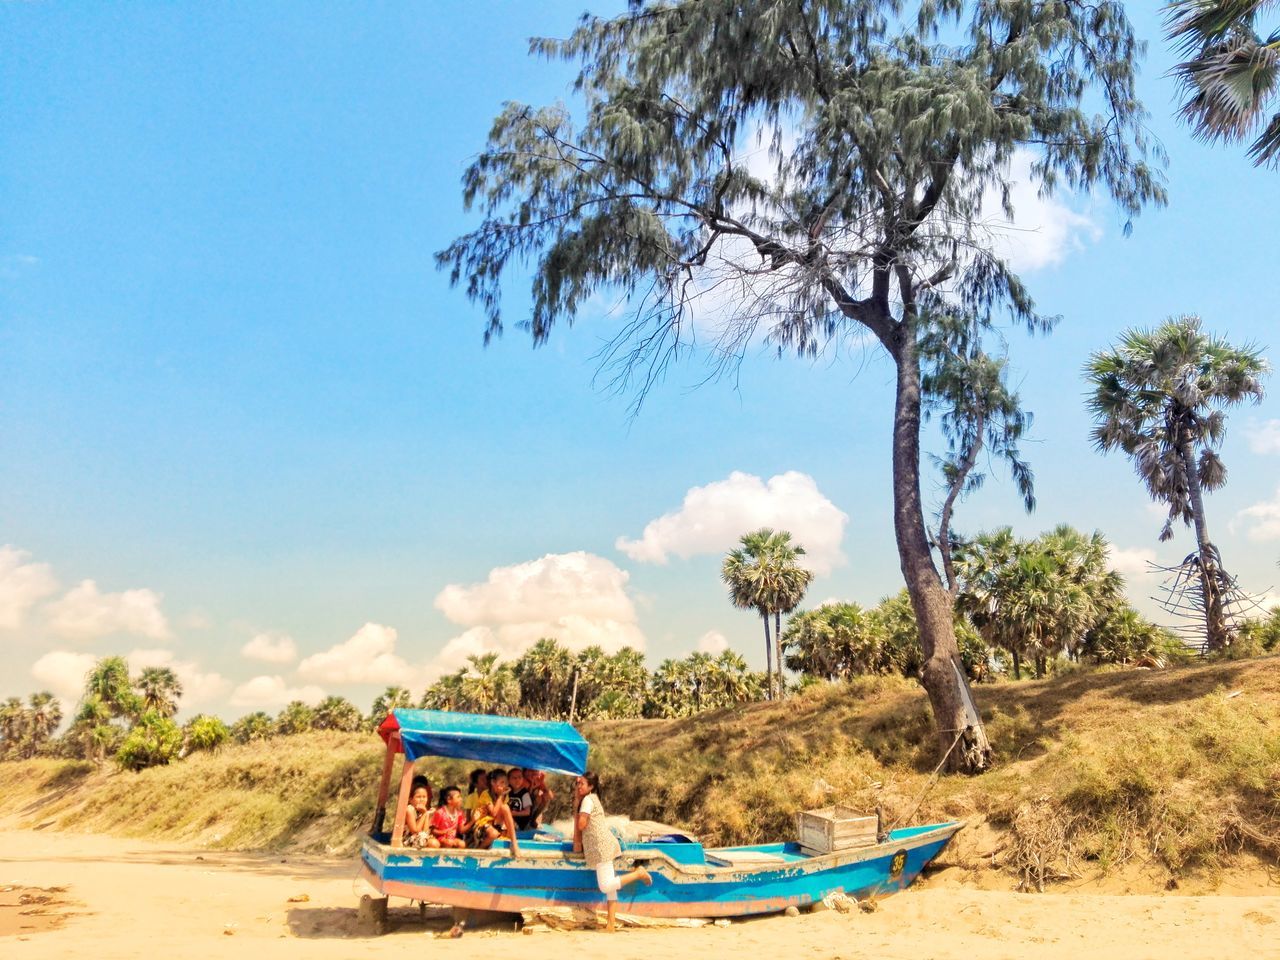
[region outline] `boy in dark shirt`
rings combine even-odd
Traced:
[[[508,800],[514,822],[517,830],[528,830],[534,827],[534,813],[533,798],[528,785],[525,781],[522,768],[513,767],[508,772],[508,781],[510,788]]]

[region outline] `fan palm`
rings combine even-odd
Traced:
[[[359,730],[363,722],[363,718],[358,708],[346,698],[335,695],[329,695],[316,706],[313,724],[314,729],[353,732]]]
[[[386,688],[375,700],[372,705],[369,719],[374,726],[380,724],[392,710],[412,707],[412,698],[410,692],[405,688],[397,685],[393,685]]]
[[[1270,369],[1256,346],[1238,347],[1202,331],[1198,316],[1173,317],[1152,331],[1129,330],[1114,349],[1093,354],[1085,370],[1093,390],[1088,404],[1095,418],[1094,443],[1103,451],[1119,449],[1128,454],[1152,498],[1168,507],[1168,515],[1159,539],[1171,539],[1175,520],[1194,526],[1198,553],[1189,559],[1198,565],[1208,647],[1219,650],[1231,640],[1223,609],[1222,590],[1225,580],[1219,554],[1209,536],[1202,493],[1223,487],[1227,471],[1216,451],[1225,435],[1225,409],[1248,400],[1259,402],[1264,394],[1262,379]]]
[[[129,676],[127,663],[124,657],[110,656],[98,661],[86,677],[85,698],[96,697],[104,704],[111,717],[132,717],[142,714],[142,707]]]
[[[814,574],[799,565],[798,559],[806,553],[801,545],[791,543],[790,532],[762,528],[741,537],[739,546],[727,555],[722,565],[721,578],[729,588],[731,602],[739,608],[757,610],[764,623],[769,698],[773,699],[780,691],[782,678],[781,641],[781,615],[795,610],[802,601]],[[774,664],[776,660],[777,674],[775,681]],[[772,632],[770,622],[771,615],[774,621]]]
[[[0,707],[0,738],[3,742],[4,753],[17,755],[22,748],[27,735],[28,717],[27,711],[19,697],[14,696],[6,699]]]
[[[315,716],[314,708],[299,700],[295,700],[286,705],[276,719],[275,724],[275,732],[282,735],[289,735],[308,732],[313,728]]]
[[[171,717],[176,713],[183,690],[181,683],[171,668],[154,666],[145,668],[133,684],[140,698],[143,712],[150,711],[165,717]]]
[[[27,751],[29,756],[34,754],[41,744],[49,740],[54,732],[61,723],[63,717],[60,703],[49,691],[30,694],[28,705],[28,718]]]
[[[513,664],[512,670],[520,688],[520,701],[523,708],[532,714],[550,719],[566,715],[574,669],[574,658],[572,653],[552,638],[541,638]]]
[[[1261,124],[1262,129],[1248,151],[1256,164],[1274,163],[1280,153],[1280,111],[1266,118],[1267,109],[1275,105],[1280,86],[1280,28],[1263,37],[1256,22],[1259,12],[1274,4],[1274,0],[1173,0],[1166,5],[1167,35],[1186,59],[1173,69],[1182,86],[1181,114],[1201,139],[1239,141],[1251,136]]]

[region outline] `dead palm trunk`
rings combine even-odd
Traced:
[[[924,660],[922,680],[932,706],[940,753],[946,750],[945,766],[948,771],[976,773],[988,768],[992,749],[980,720],[969,708],[972,698],[962,669],[958,669],[958,648],[954,628],[952,596],[942,583],[933,562],[925,523],[919,483],[921,395],[919,365],[912,324],[904,323],[895,329],[888,346],[897,367],[894,424],[892,442],[894,525],[901,567],[916,616]],[[906,316],[913,315],[909,305]]]

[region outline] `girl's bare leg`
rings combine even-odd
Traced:
[[[611,933],[616,932],[616,923],[617,901],[611,899],[607,901],[607,917],[605,931]]]

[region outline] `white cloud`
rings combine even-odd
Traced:
[[[1010,165],[1010,200],[1014,213],[1013,221],[1009,222],[1002,211],[998,194],[991,190],[984,199],[985,226],[990,233],[993,251],[1006,260],[1015,272],[1028,272],[1060,264],[1069,254],[1083,249],[1087,241],[1096,243],[1101,237],[1101,230],[1089,216],[1075,211],[1054,197],[1041,197],[1030,171],[1035,155],[1026,149],[1014,152]]]
[[[172,651],[167,649],[135,649],[126,656],[131,672],[135,674],[148,667],[167,667],[172,670],[182,685],[182,694],[179,700],[180,707],[184,709],[209,703],[222,697],[230,686],[229,682],[218,673],[204,671],[195,661],[178,659]]]
[[[1253,421],[1246,425],[1244,432],[1250,449],[1255,454],[1280,454],[1280,419],[1272,419],[1260,423]]]
[[[310,685],[295,687],[289,686],[281,676],[260,675],[241,684],[232,691],[229,701],[232,706],[258,709],[279,708],[296,699],[313,706],[325,698],[325,691],[318,686]]]
[[[1261,501],[1238,512],[1229,527],[1233,533],[1243,527],[1249,540],[1257,542],[1280,540],[1280,487],[1271,500]]]
[[[171,634],[168,622],[160,607],[162,596],[148,589],[134,589],[116,593],[100,592],[94,580],[84,580],[61,598],[47,605],[50,628],[55,634],[67,639],[88,640],[115,634],[133,634],[156,640],[168,640]]]
[[[728,649],[729,645],[727,638],[720,632],[715,630],[710,630],[703,634],[696,643],[696,651],[716,655]]]
[[[28,610],[41,599],[56,592],[58,585],[48,564],[27,562],[31,555],[10,545],[0,546],[0,629],[16,629],[21,626]]]
[[[241,655],[247,659],[276,664],[292,663],[298,656],[297,644],[289,635],[266,632],[255,635],[241,648]]]
[[[78,702],[84,690],[85,680],[97,661],[96,657],[90,654],[56,650],[45,654],[32,665],[30,673],[40,684],[51,692],[61,701],[65,714]]]
[[[1153,549],[1145,548],[1121,548],[1111,544],[1108,548],[1108,557],[1111,568],[1128,579],[1140,576],[1150,576],[1154,575],[1150,565],[1156,561],[1156,553]]]
[[[806,551],[803,563],[816,574],[825,574],[845,560],[840,548],[849,517],[819,491],[813,477],[792,470],[763,481],[760,477],[736,471],[726,479],[688,490],[680,509],[648,522],[639,540],[618,537],[615,547],[637,562],[665,564],[671,554],[684,558],[704,554],[721,554],[734,547],[744,533],[763,527],[787,530]]]
[[[446,644],[428,668],[432,676],[462,666],[469,655],[496,652],[505,658],[516,657],[541,637],[552,637],[574,651],[594,644],[611,653],[625,646],[643,650],[646,641],[638,626],[635,607],[626,590],[629,575],[605,558],[581,551],[548,555],[530,562],[492,569],[484,582],[470,585],[447,585],[436,598],[435,605],[451,622],[469,628]]]
[[[302,678],[333,683],[407,684],[412,680],[409,664],[395,653],[397,631],[393,628],[373,623],[366,623],[349,639],[326,650],[306,658],[299,664],[298,673]]]

